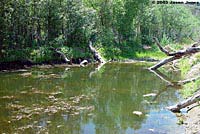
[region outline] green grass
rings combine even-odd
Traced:
[[[153,49],[149,50],[145,50],[142,48],[138,47],[138,48],[132,45],[125,44],[121,46],[114,46],[116,45],[110,46],[104,46],[100,44],[98,44],[96,48],[102,55],[105,59],[109,60],[111,59],[124,60],[129,59],[133,59],[137,58],[138,59],[147,58],[151,58],[159,60],[167,57],[166,56],[166,55],[158,49],[151,48]]]
[[[148,58],[161,59],[166,58],[166,56],[163,52],[157,51],[144,51],[142,52],[136,52],[136,58]]]
[[[196,57],[195,60],[193,60],[193,63],[189,63],[190,60],[187,57],[180,60],[179,65],[179,66],[181,73],[182,77],[184,78],[192,68],[195,65],[199,63],[199,59],[197,57],[199,57],[199,54],[194,56]],[[200,87],[200,80],[197,80],[197,81],[185,84],[184,86],[183,84],[183,89],[181,90],[181,94],[186,98],[193,95],[195,91],[196,92]],[[196,76],[192,76],[190,77],[194,77]]]
[[[181,70],[181,74],[183,77],[188,73],[186,72],[190,71],[192,65],[190,64],[189,63],[189,59],[188,58],[184,58],[180,60],[179,64],[180,72]]]
[[[183,86],[183,90],[181,90],[181,94],[182,94],[184,98],[186,98],[193,95],[193,93],[197,91],[200,87],[200,80],[197,80],[197,81],[186,84]]]

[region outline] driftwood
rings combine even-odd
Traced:
[[[156,44],[162,52],[166,54],[167,56],[171,56],[167,58],[162,60],[155,65],[149,68],[151,70],[155,70],[168,63],[181,58],[185,56],[187,56],[195,53],[200,52],[200,47],[197,46],[200,44],[200,41],[196,42],[191,45],[191,47],[189,47],[183,50],[181,50],[174,52],[170,52],[163,47],[161,45],[157,39],[158,38],[154,38],[154,40]]]
[[[62,57],[63,60],[67,63],[70,61],[63,52],[60,51],[52,47],[51,46],[51,50],[52,50]]]
[[[102,66],[106,63],[100,54],[92,45],[92,41],[89,41],[89,47],[90,51],[94,54],[94,58],[101,64],[99,65]],[[88,61],[87,60],[83,60],[80,64],[80,66],[84,67],[84,66],[88,64]],[[97,70],[99,70],[98,68]],[[101,68],[102,67],[100,67],[100,68]]]
[[[83,67],[87,65],[88,63],[88,61],[87,60],[83,60],[80,64],[81,67]]]
[[[190,79],[182,80],[183,81],[174,82],[168,78],[168,77],[163,74],[158,70],[151,70],[151,72],[152,72],[162,80],[166,82],[168,85],[167,84],[165,91],[167,88],[168,87],[174,87],[179,88],[183,85],[188,83],[193,82],[199,79],[200,79],[200,76],[195,77]],[[173,112],[181,112],[179,111],[183,108],[185,108],[199,101],[200,99],[200,91],[198,92],[193,96],[173,106],[171,106],[167,107],[167,109]],[[161,93],[158,93],[153,100],[154,102],[157,98]]]
[[[89,46],[90,50],[93,54],[95,59],[99,62],[97,66],[94,71],[90,72],[89,77],[91,78],[93,74],[97,73],[107,62],[105,61],[101,55],[92,45],[92,41],[89,41]]]
[[[64,60],[67,64],[70,60],[66,57],[66,55],[60,51],[56,50],[57,53],[60,54],[60,55]]]
[[[193,96],[177,104],[176,105],[167,107],[167,109],[168,109],[173,112],[178,112],[183,108],[187,107],[195,103],[200,101],[200,92],[197,93]],[[197,80],[200,78],[200,76],[197,76],[197,77],[181,81],[178,81],[177,84],[181,85],[196,81]]]
[[[152,72],[156,75],[161,79],[167,83],[168,83],[169,86],[178,86],[191,82],[198,80],[200,77],[200,76],[198,76],[194,78],[188,79],[181,81],[176,82],[172,82],[168,80],[160,74],[161,73],[153,70],[156,70],[162,66],[168,63],[186,56],[191,55],[195,53],[200,52],[200,47],[198,47],[200,43],[200,41],[194,43],[189,47],[183,50],[181,50],[174,52],[169,52],[168,50],[161,46],[162,45],[158,42],[157,38],[154,38],[155,43],[156,43],[160,50],[168,56],[170,56],[167,58],[162,60],[155,65],[149,68],[151,72]],[[173,112],[181,112],[179,111],[183,108],[189,107],[188,106],[200,101],[200,93],[198,93],[193,96],[173,106],[171,106],[167,107],[167,109]]]
[[[195,95],[177,104],[176,105],[167,107],[167,109],[173,112],[181,112],[179,111],[183,108],[185,108],[190,105],[200,101],[200,93],[199,93]]]
[[[92,46],[92,42],[90,40],[89,45],[89,47],[91,51],[94,55],[94,56],[97,60],[99,63],[107,63],[105,61],[97,50]]]
[[[200,79],[200,76],[195,77],[190,79],[182,80],[183,81],[174,82],[168,78],[168,77],[163,74],[158,70],[151,70],[151,72],[152,72],[162,80],[166,82],[168,85],[167,84],[165,91],[167,88],[168,87],[172,87],[179,88],[183,85],[188,83],[193,82],[199,79]],[[187,99],[173,106],[171,106],[167,107],[167,109],[173,112],[180,112],[181,109],[189,106],[199,101],[200,99],[200,92],[199,92],[194,95],[194,96]],[[158,93],[153,100],[154,102],[160,94],[161,93]]]

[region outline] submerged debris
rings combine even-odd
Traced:
[[[57,128],[63,127],[63,125],[58,125]]]
[[[149,131],[154,132],[156,130],[152,129],[149,129]]]
[[[4,96],[0,97],[0,99],[16,99],[16,97],[14,96]]]
[[[133,111],[133,115],[134,114],[138,116],[141,116],[143,113],[139,111]]]
[[[20,74],[20,76],[27,77],[32,75],[32,73],[31,72],[28,72]]]
[[[83,60],[80,64],[81,67],[83,67],[87,65],[88,63],[88,61],[87,60]]]
[[[25,106],[17,104],[9,103],[6,108],[9,109],[18,110],[24,108]]]
[[[35,78],[46,78],[44,79],[53,78],[61,78],[61,76],[57,74],[39,74],[41,75],[36,75]]]
[[[46,95],[50,95],[55,96],[63,94],[63,93],[59,91],[52,92],[48,93],[50,92],[45,92],[41,90],[34,88],[30,89],[32,90],[26,91],[22,91],[19,93],[24,94],[30,95],[37,94]]]
[[[65,115],[77,116],[84,112],[88,115],[95,109],[95,107],[90,105],[91,106],[82,106],[81,102],[87,100],[91,98],[91,96],[85,95],[81,95],[72,97],[69,99],[65,98],[61,98],[58,94],[62,94],[62,92],[58,92],[46,93],[39,90],[35,91],[31,93],[41,94],[45,94],[45,96],[44,96],[48,103],[37,103],[27,106],[26,105],[9,103],[6,108],[10,111],[11,116],[10,123],[14,123],[17,121],[27,121],[31,122],[31,124],[23,126],[16,127],[16,131],[20,133],[24,132],[28,129],[37,129],[38,132],[43,132],[47,130],[47,126],[40,126],[38,119],[38,118],[42,118],[44,116],[55,116],[56,114]],[[50,125],[53,123],[49,119],[45,121],[46,125]],[[61,125],[60,125],[56,127],[58,128],[63,126]],[[33,120],[37,117],[37,121]],[[29,93],[27,92],[22,92],[25,93]]]
[[[71,69],[67,67],[66,69],[65,67],[65,71],[67,71]]]
[[[91,93],[88,95],[84,94],[76,95],[78,96],[65,97],[59,86],[58,86],[52,91],[46,90],[42,90],[38,89],[38,87],[31,86],[26,90],[21,90],[15,95],[0,96],[0,100],[1,98],[3,102],[5,100],[2,99],[10,99],[5,101],[5,110],[7,110],[9,115],[8,115],[6,120],[8,120],[6,123],[10,126],[14,126],[12,131],[18,133],[44,133],[48,131],[49,126],[54,124],[54,121],[55,117],[60,117],[65,114],[64,120],[68,120],[68,118],[78,118],[81,114],[88,115],[92,115],[91,113],[95,108],[92,104],[84,103],[94,97],[95,93]],[[58,128],[63,126],[58,126]],[[28,99],[28,102],[24,102],[27,101]]]
[[[155,93],[151,93],[143,95],[143,97],[150,97],[153,96],[151,97],[158,95]]]

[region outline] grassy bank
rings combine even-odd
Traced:
[[[58,62],[62,62],[62,58],[53,50],[52,51],[51,47],[46,46],[42,46],[42,47],[29,48],[23,49],[12,49],[4,51],[2,51],[2,55],[0,59],[0,63],[8,62],[23,61],[30,61],[35,64],[50,63]],[[161,59],[165,57],[165,56],[162,52],[155,50],[138,50],[126,48],[120,48],[122,49],[117,48],[97,47],[98,50],[101,54],[106,60],[118,60],[135,59],[135,58],[139,59],[148,58],[157,59]],[[80,60],[86,59],[90,59],[95,60],[93,59],[93,55],[90,51],[89,48],[83,48],[75,47],[77,48],[63,47],[57,47],[58,50],[65,54],[68,59],[73,60],[82,59]]]
[[[182,78],[184,79],[188,79],[196,77],[200,74],[200,54],[196,54],[191,57],[186,58],[182,59],[179,63],[180,71],[181,69]],[[194,93],[200,89],[200,80],[196,80],[195,82],[191,82],[183,85],[183,90],[181,90],[182,95],[186,98],[193,95]]]

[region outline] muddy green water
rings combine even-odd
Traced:
[[[139,134],[158,133],[165,134],[180,134],[184,132],[183,126],[177,125],[177,119],[174,114],[164,109],[164,107],[174,104],[179,101],[180,97],[177,90],[169,86],[152,73],[145,69],[148,67],[144,64],[111,63],[104,66],[98,71],[94,72],[95,70],[94,66],[90,66],[82,68],[75,67],[73,68],[67,69],[63,67],[50,69],[31,69],[27,72],[9,73],[0,73],[0,133],[20,133],[29,134],[39,133],[62,134],[123,134],[125,133],[130,134],[134,133]],[[179,79],[179,73],[173,75],[169,75],[170,79]],[[139,116],[132,113],[135,111],[141,111],[143,114]],[[157,94],[156,96],[143,96],[150,93]]]

